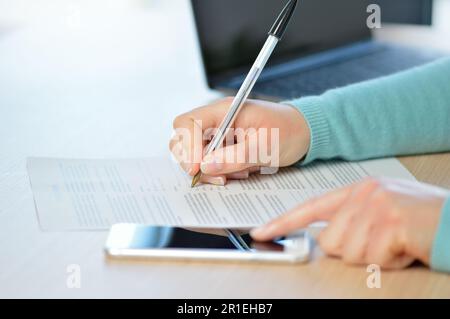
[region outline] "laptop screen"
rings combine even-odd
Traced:
[[[205,67],[210,86],[225,76],[237,73],[248,69],[255,59],[267,37],[268,31],[285,4],[288,0],[192,0],[192,5]],[[278,45],[271,58],[268,65],[278,63],[291,58],[310,54],[371,37],[371,33],[365,22],[369,14],[366,12],[369,1],[361,0],[301,0],[282,41]]]

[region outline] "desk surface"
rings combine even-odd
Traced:
[[[40,232],[24,163],[27,156],[45,156],[86,158],[156,156],[166,154],[172,118],[177,114],[216,98],[217,94],[207,90],[201,70],[201,65],[186,1],[160,1],[154,11],[126,12],[119,19],[105,19],[103,24],[86,19],[81,26],[63,25],[53,22],[27,28],[14,28],[0,34],[0,195],[0,297],[191,297],[276,298],[323,297],[450,297],[450,276],[433,272],[419,266],[400,271],[383,272],[381,289],[370,289],[365,285],[368,274],[365,268],[346,266],[338,260],[327,258],[316,249],[312,263],[295,266],[184,262],[112,262],[105,259],[102,251],[107,232]],[[404,165],[420,180],[450,188],[450,154],[402,158]],[[67,267],[73,264],[80,265],[81,289],[67,288]],[[165,28],[168,34],[156,41],[145,41],[153,23]],[[387,27],[379,35],[393,38]],[[167,21],[178,21],[175,25]]]

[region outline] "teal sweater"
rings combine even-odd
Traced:
[[[311,144],[307,155],[302,164],[306,164],[317,159],[341,158],[347,160],[362,160],[371,158],[411,154],[450,151],[450,59],[446,58],[426,65],[393,75],[329,91],[320,96],[308,97],[288,102],[292,105],[296,106],[306,119],[311,131]],[[431,267],[437,270],[450,272],[450,196],[443,208],[439,227],[433,245],[431,259]]]

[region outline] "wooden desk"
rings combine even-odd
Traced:
[[[0,35],[0,291],[0,297],[108,297],[241,298],[388,297],[450,297],[450,276],[432,272],[422,267],[382,273],[382,289],[369,289],[366,285],[366,268],[346,266],[338,260],[326,258],[317,250],[311,264],[291,266],[180,262],[113,262],[105,260],[102,250],[107,232],[42,232],[39,228],[25,167],[25,157],[30,156],[47,156],[89,158],[94,157],[140,157],[166,154],[172,119],[175,115],[217,97],[216,93],[207,90],[201,70],[201,65],[186,1],[161,1],[155,11],[124,12],[120,20],[97,16],[95,21],[87,19],[79,28],[58,25],[58,21],[15,30]],[[402,162],[421,180],[450,188],[450,154],[403,158]],[[81,289],[67,289],[67,266],[78,264],[81,270]],[[161,23],[167,30],[167,34],[156,41],[145,41],[149,36],[147,30],[152,30],[152,23]],[[167,21],[177,21],[175,26]]]

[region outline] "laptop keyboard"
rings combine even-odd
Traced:
[[[258,82],[255,86],[254,91],[257,95],[272,97],[283,99],[291,99],[311,95],[318,95],[330,89],[340,87],[390,74],[432,61],[441,56],[436,53],[431,53],[427,51],[421,51],[389,46],[375,52],[360,57],[333,63],[334,64],[325,65],[308,70],[297,71],[277,78]]]

